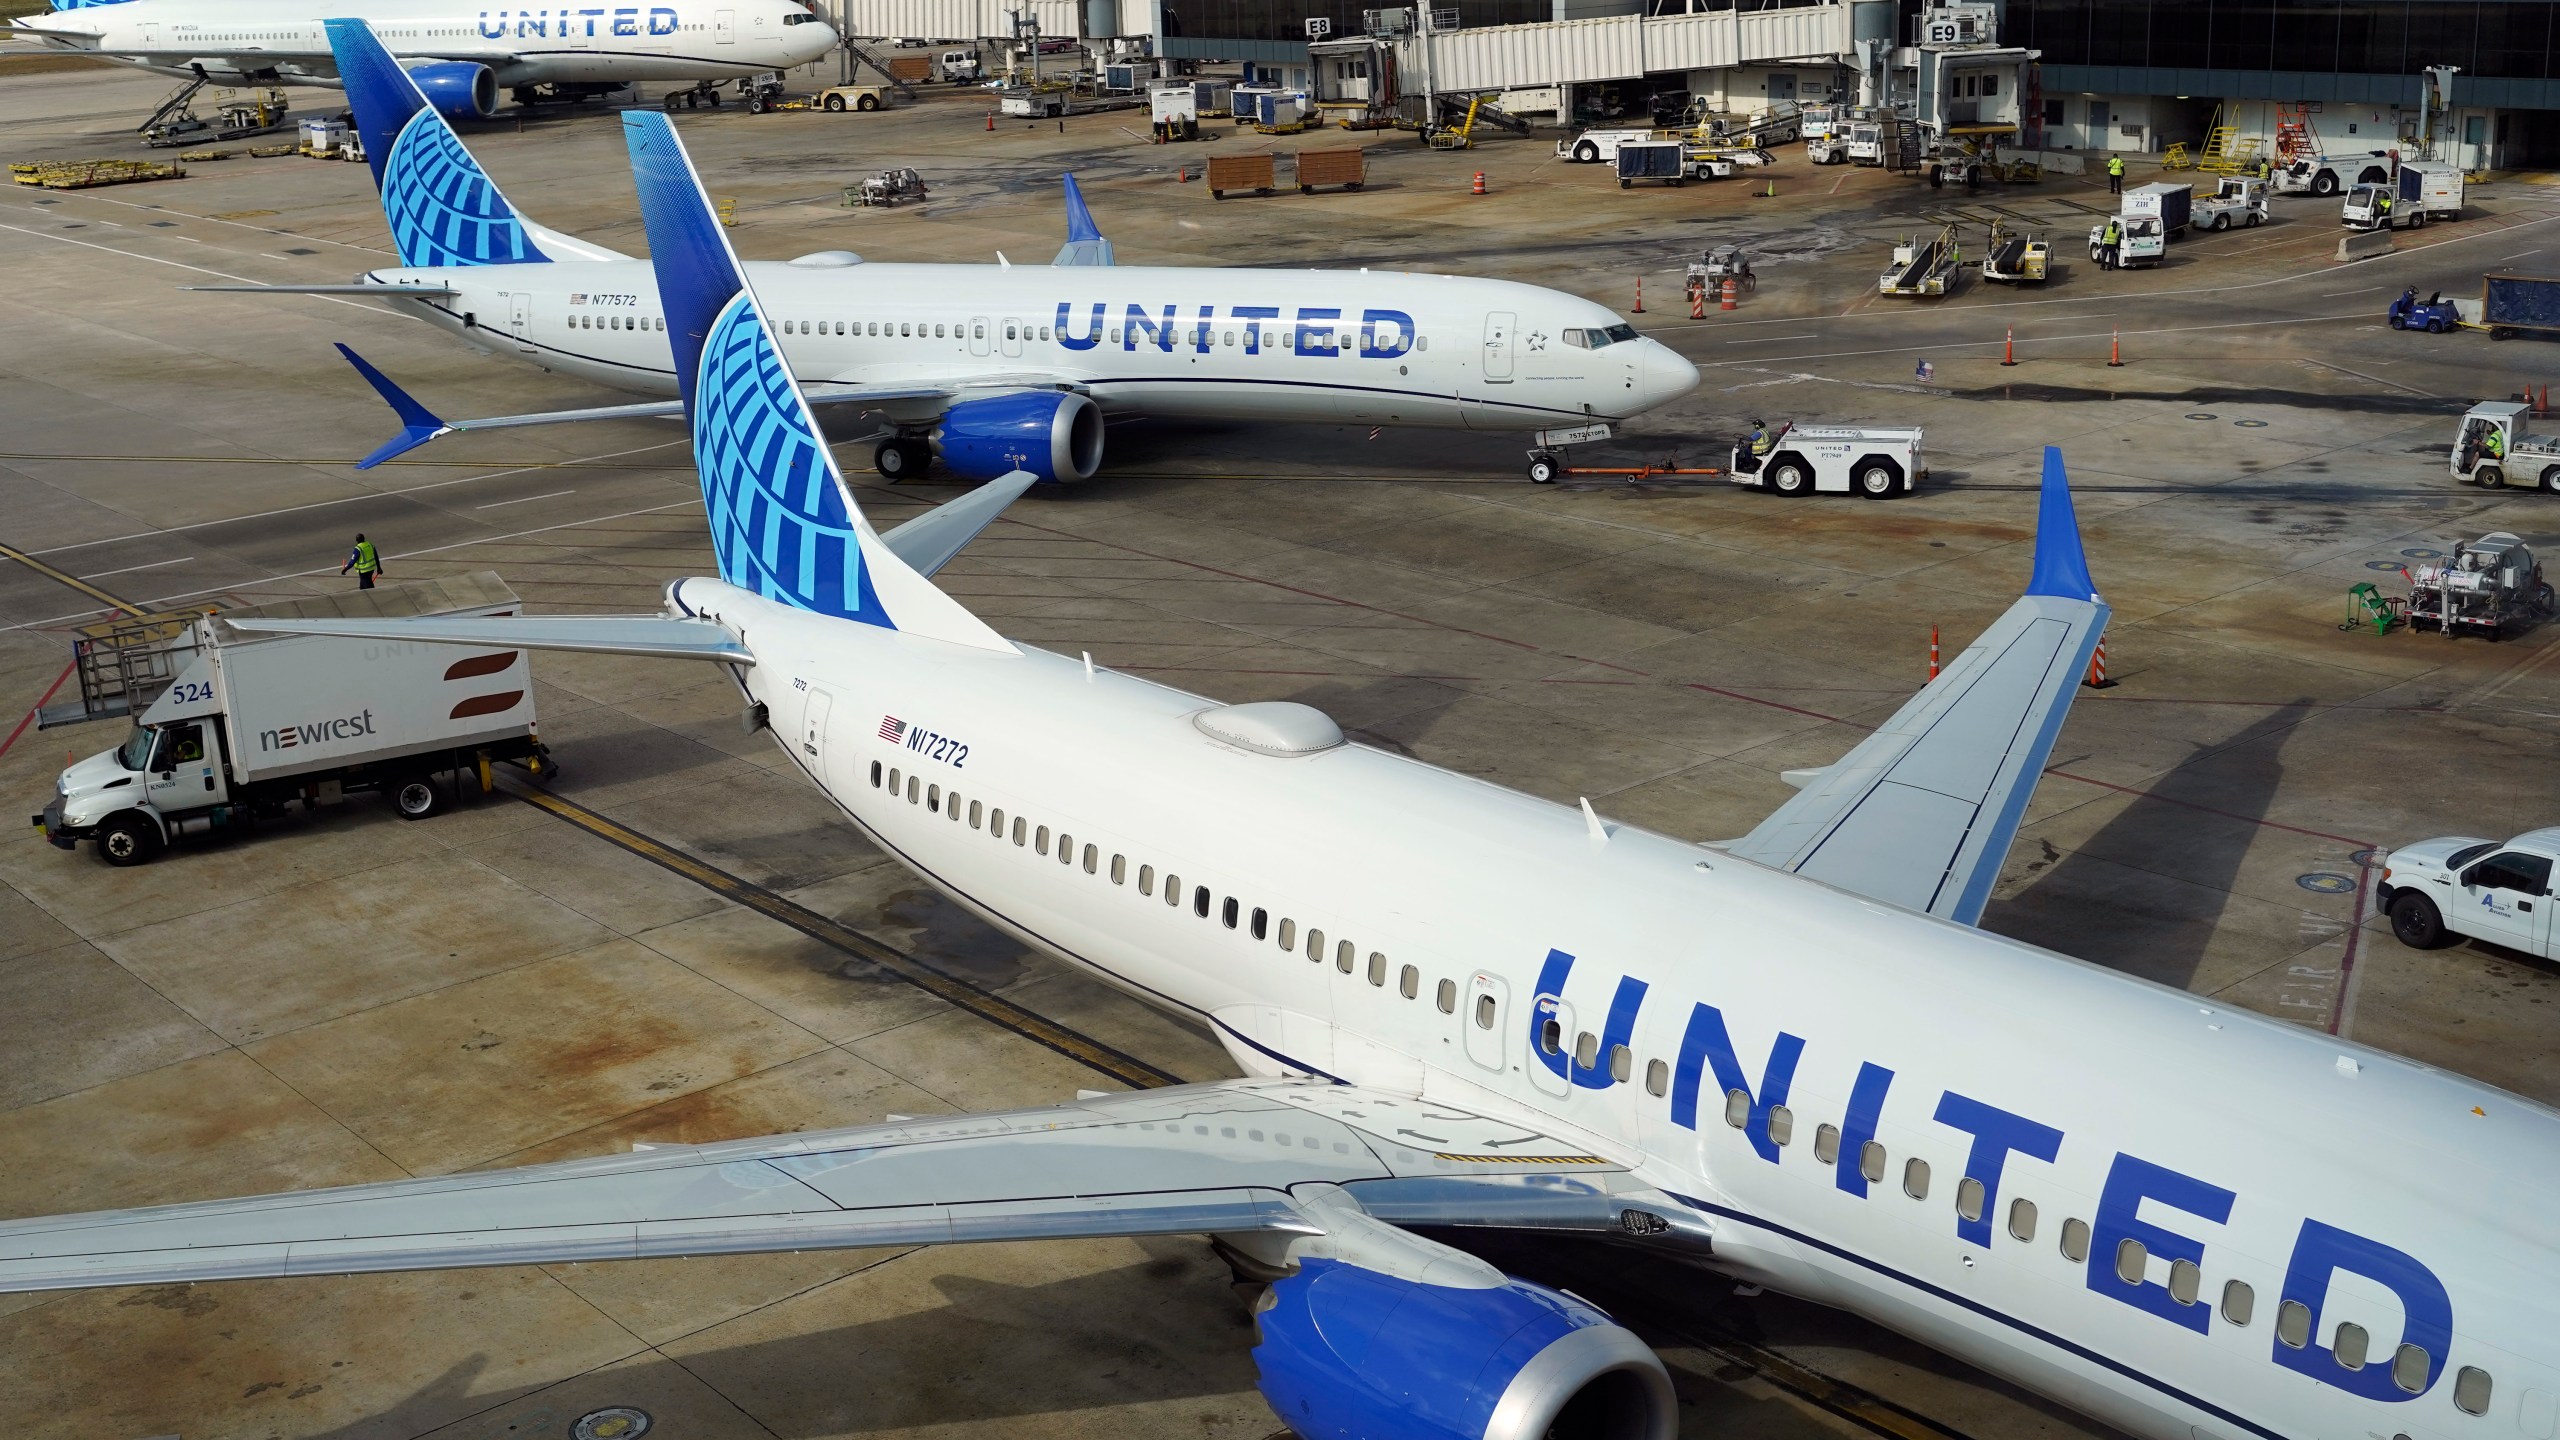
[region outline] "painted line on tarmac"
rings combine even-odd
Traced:
[[[1008,999],[952,975],[918,957],[898,949],[579,804],[511,780],[501,788],[519,800],[844,953],[870,963],[956,1007],[1138,1090],[1185,1083],[1181,1078],[1088,1035],[1037,1014]]]
[[[254,278],[148,255],[140,252],[71,238],[21,226],[0,223],[0,230],[113,254],[245,284],[266,284]],[[321,295],[302,295],[294,298],[327,300],[376,314],[388,314],[373,306],[337,296]]]
[[[2349,375],[2372,383],[2391,387],[2420,398],[2435,399],[2443,398],[2423,390],[2327,361],[2303,357],[2303,363]]]
[[[362,251],[398,259],[395,252],[378,247],[255,225],[215,215],[200,214],[80,192],[68,192],[62,199],[114,205],[175,218],[246,229],[280,237]],[[194,237],[179,236],[173,238],[190,239]]]
[[[102,602],[120,613],[139,616],[144,610],[92,584],[88,581],[52,566],[30,554],[0,543],[0,556],[15,561],[40,575],[68,588]],[[88,613],[84,610],[64,619],[84,617]]]
[[[1969,1440],[1965,1434],[1861,1387],[1822,1373],[1770,1349],[1722,1332],[1711,1337],[1673,1328],[1666,1332],[1691,1348],[1751,1372],[1778,1389],[1887,1440]]]
[[[37,718],[43,707],[72,675],[77,663],[76,659],[66,665],[4,740],[0,740],[0,757],[4,757]]]
[[[2237,328],[2260,329],[2281,325],[2372,320],[2370,314],[2359,313],[2156,328],[2129,331],[2079,332],[2050,336],[2019,338],[2020,345],[2123,336],[2175,335]],[[1980,340],[1952,340],[1938,343],[1769,357],[1778,362],[1849,358],[1999,346],[2005,342],[2001,336]],[[1763,361],[1696,362],[1703,368],[1730,368]]]

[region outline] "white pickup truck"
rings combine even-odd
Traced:
[[[2555,860],[2560,860],[2560,826],[2533,830],[2502,844],[2474,837],[2443,837],[2389,851],[2375,896],[2402,943],[2418,949],[2438,948],[2467,935],[2548,959],[2556,956],[2551,881]]]

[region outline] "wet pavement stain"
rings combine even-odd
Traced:
[[[2118,389],[2034,383],[2010,382],[1964,389],[1950,388],[1946,393],[1953,397],[1980,401],[2046,403],[2097,403],[2115,401],[2143,401],[2189,405],[2264,405],[2301,409],[2385,415],[2460,415],[2467,402],[2406,395],[2378,394],[2350,395],[2260,387],[2203,386],[2174,391]]]

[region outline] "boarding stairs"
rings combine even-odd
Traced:
[[[903,99],[913,101],[920,97],[911,84],[891,71],[888,65],[857,43],[847,40],[843,46],[849,57],[852,76],[857,77],[865,65],[879,74],[887,85]]]
[[[2274,147],[2275,159],[2279,166],[2290,164],[2298,156],[2319,153],[2319,141],[2306,104],[2302,102],[2280,102],[2277,111],[2278,119]]]
[[[175,679],[180,668],[195,655],[194,623],[205,611],[185,610],[100,621],[78,628],[72,641],[79,696],[38,710],[38,729],[143,713]]]

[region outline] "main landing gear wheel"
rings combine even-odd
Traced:
[[[924,441],[907,438],[895,438],[882,441],[875,452],[875,471],[893,483],[922,478],[929,467],[931,459],[930,449]]]
[[[1543,485],[1556,483],[1567,470],[1560,457],[1548,452],[1533,452],[1528,463],[1528,476],[1533,483]]]

